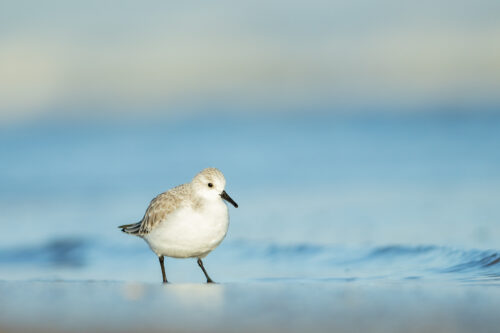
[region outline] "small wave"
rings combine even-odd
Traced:
[[[325,249],[323,246],[307,244],[283,245],[272,244],[267,246],[265,250],[266,254],[271,256],[282,255],[313,255],[318,254],[324,251]]]
[[[237,241],[232,241],[228,242],[224,245],[229,247],[241,256],[255,258],[277,258],[286,257],[288,258],[308,256],[312,257],[323,253],[327,253],[331,252],[329,247],[315,244],[305,243],[287,244],[271,243],[257,242],[242,240]]]
[[[53,266],[78,267],[85,265],[85,253],[89,243],[81,239],[69,238],[64,238],[60,239],[56,239],[40,245],[28,246],[0,250],[0,263],[17,264],[25,264],[23,263],[49,265]]]
[[[468,272],[476,270],[494,270],[500,267],[500,255],[498,252],[488,251],[470,251],[462,253],[462,258],[463,262],[457,264],[447,268],[443,271],[448,272]],[[500,269],[498,273],[500,276]]]
[[[378,247],[371,252],[369,256],[375,257],[384,256],[403,256],[425,254],[434,251],[439,248],[435,246],[413,246],[393,245],[388,246]]]
[[[380,261],[383,261],[383,266],[387,271],[389,277],[393,271],[395,274],[407,274],[408,279],[419,279],[428,274],[457,273],[462,273],[474,276],[500,276],[500,253],[495,251],[466,250],[430,245],[411,246],[403,245],[392,245],[377,247],[367,251],[359,250],[348,250],[340,248],[307,244],[283,245],[269,244],[260,248],[252,246],[256,258],[271,258],[275,260],[296,260],[304,262],[307,260],[309,264],[328,263],[335,269],[348,266],[352,271],[365,271],[381,265]]]
[[[420,268],[426,270],[439,273],[468,273],[480,275],[500,275],[500,253],[494,251],[464,250],[428,245],[430,246],[414,246],[392,245],[373,249],[364,259],[368,261],[376,259],[389,259],[397,264],[401,263],[416,269]]]

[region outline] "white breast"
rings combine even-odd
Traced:
[[[152,250],[159,256],[166,256],[178,258],[182,258],[195,257],[202,258],[218,246],[224,238],[227,232],[229,223],[228,208],[222,200],[218,200],[206,205],[199,209],[194,209],[191,207],[184,207],[171,214],[149,233],[143,237],[147,242]]]

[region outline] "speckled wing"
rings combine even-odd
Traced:
[[[189,184],[183,184],[159,195],[153,199],[147,209],[143,218],[140,222],[132,224],[119,226],[123,232],[140,236],[147,234],[168,217],[168,215],[173,213],[177,209],[189,202],[188,198],[190,194],[190,188]]]

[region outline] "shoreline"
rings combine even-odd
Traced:
[[[253,332],[257,331],[278,332],[333,332],[494,332],[500,323],[497,310],[500,306],[500,290],[498,281],[491,283],[466,283],[445,281],[395,280],[382,279],[370,281],[281,281],[234,283],[225,283],[212,285],[175,283],[164,286],[160,284],[104,281],[0,281],[0,333],[29,332],[87,332],[91,331],[110,332]]]

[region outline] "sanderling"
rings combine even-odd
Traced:
[[[222,172],[215,168],[208,168],[203,170],[194,177],[190,183],[177,186],[159,195],[152,200],[141,221],[131,224],[119,226],[123,232],[141,237],[146,241],[153,252],[158,256],[162,272],[163,282],[167,283],[164,265],[164,256],[176,258],[197,258],[197,262],[205,275],[208,283],[213,283],[203,265],[202,259],[218,246],[224,238],[227,232],[229,224],[228,208],[222,199],[229,201],[235,208],[239,207],[224,190],[226,182]]]

